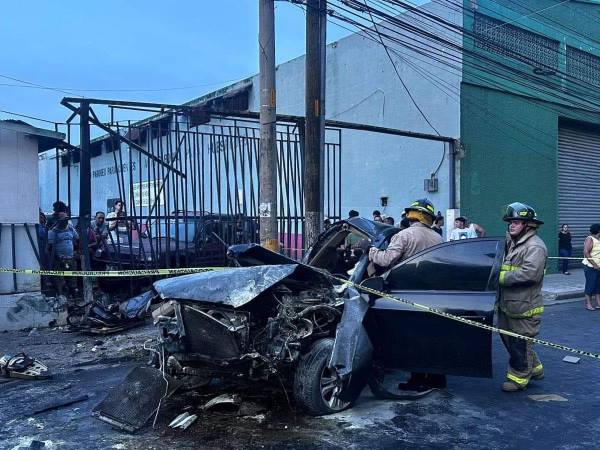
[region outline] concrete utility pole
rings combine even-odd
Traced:
[[[277,189],[277,160],[276,137],[276,91],[275,68],[275,36],[274,13],[274,0],[259,0],[259,56],[260,78],[260,139],[259,162],[259,204],[260,226],[260,241],[262,246],[274,251],[279,252]]]
[[[82,101],[80,105],[80,147],[81,151],[80,160],[80,168],[79,179],[80,183],[79,206],[79,221],[81,249],[81,264],[83,270],[91,270],[91,266],[88,246],[87,229],[91,220],[91,175],[90,152],[89,103]],[[83,281],[83,290],[84,300],[86,304],[91,303],[93,299],[92,282],[90,278],[84,276]]]
[[[305,128],[305,173],[304,177],[305,187],[305,231],[306,247],[311,246],[320,233],[323,222],[324,196],[324,167],[325,107],[326,30],[326,12],[327,4],[326,0],[307,0],[306,29],[306,59]]]

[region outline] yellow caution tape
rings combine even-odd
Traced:
[[[79,277],[140,277],[166,275],[178,275],[205,272],[224,269],[227,267],[204,267],[200,268],[183,268],[161,269],[146,269],[128,270],[106,271],[73,271],[22,269],[0,268],[0,273],[48,276]]]
[[[521,335],[517,333],[468,319],[458,316],[405,299],[393,296],[384,292],[358,285],[347,280],[333,276],[327,272],[322,272],[331,278],[337,281],[353,287],[357,289],[377,296],[395,301],[427,312],[445,318],[489,331],[527,341],[540,345],[561,350],[595,359],[600,360],[600,354],[575,349],[561,344],[557,344],[537,338]]]
[[[346,279],[337,277],[324,270],[319,270],[325,275],[332,279],[361,291],[404,304],[435,315],[482,329],[527,341],[540,345],[600,360],[600,354],[580,350],[532,337],[521,335],[517,333],[454,315],[441,310],[417,303],[413,301],[393,296],[387,293],[359,285]],[[65,271],[43,270],[0,268],[0,273],[11,273],[37,275],[52,276],[97,277],[132,277],[141,276],[174,275],[208,272],[218,270],[228,269],[232,267],[203,267],[201,268],[147,269],[141,270],[103,271]]]

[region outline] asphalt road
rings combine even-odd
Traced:
[[[242,393],[244,400],[268,405],[264,420],[223,414],[206,414],[186,431],[170,430],[164,426],[186,406],[198,404],[211,393],[180,395],[166,404],[155,429],[148,427],[135,435],[119,432],[90,417],[90,411],[103,397],[105,392],[120,381],[137,362],[108,363],[110,359],[77,368],[62,367],[59,375],[54,380],[0,384],[0,448],[17,449],[35,439],[46,442],[46,448],[59,449],[280,448],[321,448],[325,449],[372,448],[483,448],[506,449],[539,448],[597,448],[600,434],[598,381],[600,377],[600,362],[583,357],[579,364],[563,363],[564,352],[541,347],[537,349],[546,369],[546,379],[532,383],[524,393],[508,394],[499,391],[506,366],[507,356],[498,337],[494,341],[494,379],[449,378],[448,388],[415,402],[378,401],[366,390],[353,409],[329,417],[309,418],[290,410],[284,396],[253,389]],[[600,354],[600,311],[585,311],[581,302],[547,306],[542,325],[542,338]],[[29,412],[50,399],[88,394],[89,400],[62,409],[33,416]],[[0,334],[0,347],[13,351],[19,347],[23,334]],[[567,401],[538,402],[528,397],[534,394],[557,394]]]

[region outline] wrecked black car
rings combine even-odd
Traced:
[[[166,279],[154,283],[154,291],[165,303],[152,314],[160,332],[159,353],[164,371],[174,377],[196,376],[206,380],[213,378],[274,379],[292,386],[296,402],[314,415],[330,414],[351,406],[368,382],[375,396],[387,397],[382,381],[386,371],[397,370],[491,378],[491,332],[434,315],[388,298],[365,294],[343,282],[340,278],[482,323],[492,324],[498,279],[504,249],[503,238],[482,238],[444,243],[423,251],[387,270],[374,266],[366,256],[345,251],[348,238],[369,238],[375,247],[384,248],[400,229],[361,218],[336,223],[322,234],[300,263],[253,244],[229,247],[229,258],[239,267]]]

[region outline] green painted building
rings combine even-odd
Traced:
[[[523,201],[533,205],[546,223],[541,230],[541,236],[547,244],[550,255],[556,255],[559,224],[567,223],[572,227],[574,251],[580,253],[589,225],[600,220],[600,2],[588,1],[529,0],[524,2],[515,0],[464,0],[464,36],[463,77],[461,87],[461,138],[464,154],[459,163],[461,212],[472,220],[484,226],[491,234],[497,235],[505,232],[505,224],[500,220],[504,205],[513,201]]]

